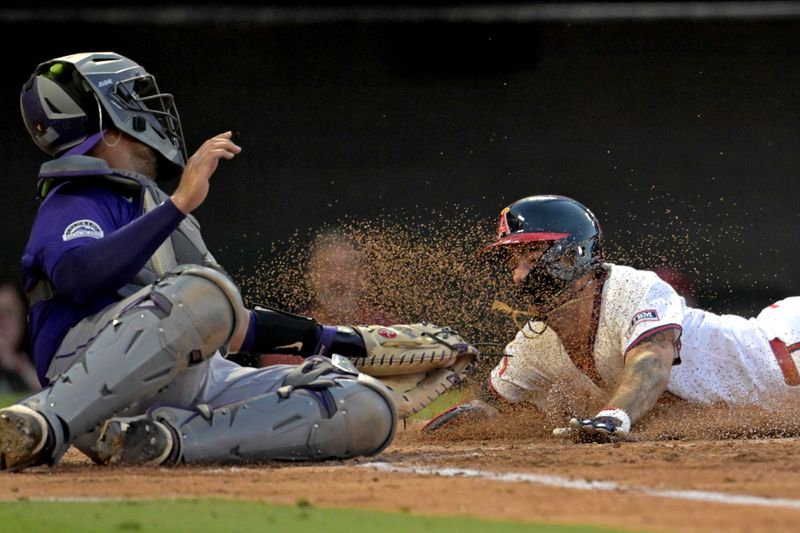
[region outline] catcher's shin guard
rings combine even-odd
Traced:
[[[237,463],[273,460],[303,461],[348,458],[377,454],[391,444],[396,428],[396,415],[393,400],[383,385],[372,377],[362,374],[351,374],[334,366],[325,358],[313,357],[288,375],[279,391],[211,409],[204,405],[190,411],[163,406],[150,413],[151,419],[173,428],[178,437],[175,441],[179,449],[169,455],[177,462],[196,463]]]
[[[57,461],[73,439],[93,429],[99,424],[139,400],[151,397],[165,388],[185,368],[208,358],[229,341],[237,326],[237,306],[241,305],[241,298],[234,284],[222,273],[205,267],[185,266],[175,270],[142,292],[142,296],[104,327],[90,343],[81,358],[47,388],[20,403],[44,415],[54,430],[56,440],[50,461]]]

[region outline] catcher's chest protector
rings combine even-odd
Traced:
[[[224,271],[209,251],[202,238],[199,224],[196,218],[189,213],[181,222],[178,227],[171,235],[158,249],[132,280],[118,292],[124,297],[153,282],[178,265],[185,264],[196,264]],[[143,212],[147,212],[167,200],[170,197],[151,180],[146,179],[142,181],[141,176],[124,173],[119,173],[120,176],[126,176],[134,180],[142,187],[141,200]]]
[[[224,271],[210,252],[202,239],[199,222],[190,213],[181,222],[178,227],[158,249],[131,281],[119,290],[118,294],[123,298],[152,283],[178,265],[185,264],[200,265]],[[169,196],[157,186],[155,182],[145,176],[132,172],[109,168],[103,160],[87,156],[67,156],[43,164],[40,173],[40,178],[54,182],[78,180],[84,178],[104,178],[110,183],[122,184],[139,192],[139,204],[144,214],[167,200]]]

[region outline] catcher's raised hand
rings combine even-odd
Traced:
[[[421,410],[446,391],[459,384],[473,369],[480,355],[479,351],[451,329],[426,322],[411,324],[401,324],[389,326],[351,326],[363,338],[366,351],[366,356],[351,359],[360,372],[379,378],[394,394],[400,418],[405,418]]]
[[[231,160],[243,150],[232,141],[232,132],[228,131],[217,135],[205,141],[187,161],[178,185],[171,198],[175,206],[186,215],[201,205],[205,200],[209,192],[209,181],[216,170],[220,159]]]
[[[615,442],[621,440],[627,440],[630,432],[631,424],[630,417],[623,409],[607,409],[600,411],[595,417],[582,419],[574,417],[570,419],[568,427],[554,428],[553,437],[572,439],[578,442]]]

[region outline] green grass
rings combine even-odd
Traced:
[[[9,406],[26,397],[29,394],[7,393],[0,393],[0,408],[3,407]]]
[[[353,533],[361,531],[378,531],[382,533],[406,532],[503,533],[527,532],[542,533],[611,532],[620,530],[575,526],[506,522],[460,517],[439,517],[417,516],[406,513],[388,513],[343,509],[320,509],[302,501],[293,506],[280,506],[229,500],[183,500],[76,502],[22,501],[0,503],[0,522],[2,531],[65,533],[70,532],[190,532],[194,533],[274,531],[344,533]]]
[[[427,420],[450,408],[462,402],[466,395],[466,391],[457,387],[456,389],[451,389],[440,396],[423,409],[409,418],[412,420]]]

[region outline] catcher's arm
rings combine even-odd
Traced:
[[[678,355],[677,340],[680,334],[673,328],[655,333],[630,350],[627,355],[620,383],[608,403],[609,407],[602,410],[594,417],[585,419],[571,418],[569,427],[554,429],[553,434],[558,437],[576,437],[580,440],[612,440],[625,439],[630,431],[631,425],[639,420],[654,407],[658,399],[666,388],[669,380],[671,368]]]
[[[480,355],[479,351],[451,329],[424,322],[414,324],[355,326],[333,326],[321,325],[314,319],[263,306],[257,306],[251,313],[250,326],[242,344],[245,350],[253,353],[296,355],[302,357],[313,355],[331,356],[335,354],[348,358],[360,372],[379,378],[394,393],[399,417],[405,418],[419,411],[443,393],[461,382],[473,368]]]

